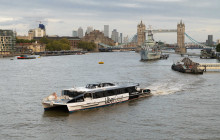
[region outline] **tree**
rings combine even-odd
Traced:
[[[24,39],[20,39],[16,38],[16,43],[32,43],[36,41],[32,39],[33,40]]]
[[[43,37],[38,41],[43,44],[48,44],[51,40],[50,41],[47,37]]]
[[[82,50],[92,51],[96,48],[96,44],[93,42],[80,41],[78,44],[78,47],[84,49]]]
[[[48,42],[46,45],[46,50],[51,51],[57,51],[66,50],[70,50],[70,44],[68,40],[69,39],[64,38],[60,40],[52,40],[46,41],[48,40],[42,40]]]
[[[220,45],[219,43],[216,47],[216,51],[219,52],[220,52]]]
[[[68,39],[67,38],[63,38],[59,41],[63,44],[71,45],[70,44],[70,43]]]

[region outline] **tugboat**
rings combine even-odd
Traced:
[[[19,59],[36,59],[36,57],[32,57],[27,55],[22,55],[16,58]]]
[[[152,95],[150,90],[148,89],[144,89],[138,88],[139,84],[135,83],[132,84],[130,83],[119,85],[121,84],[107,83],[99,83],[95,84],[89,84],[84,87],[79,87],[67,89],[62,90],[61,96],[59,98],[56,93],[54,93],[43,99],[42,104],[45,110],[52,109],[61,108],[68,111],[69,112],[73,112],[81,110],[89,109],[106,106],[118,103],[126,102],[126,101],[150,96]]]
[[[203,74],[204,70],[198,68],[199,63],[196,63],[191,60],[188,58],[184,58],[181,62],[177,62],[177,63],[172,65],[171,68],[175,71],[181,72],[184,73],[201,74]]]

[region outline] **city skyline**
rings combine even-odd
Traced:
[[[82,1],[67,0],[61,1],[55,0],[52,2],[48,0],[29,1],[25,0],[13,0],[11,1],[2,1],[1,4],[0,29],[12,29],[17,31],[21,35],[27,34],[28,30],[37,27],[40,22],[46,25],[46,30],[47,34],[64,36],[72,34],[72,29],[77,29],[81,27],[85,30],[88,26],[92,26],[95,29],[103,31],[103,25],[109,25],[109,31],[115,29],[130,37],[137,33],[137,25],[140,23],[141,19],[146,26],[151,25],[155,29],[176,29],[178,22],[182,19],[186,26],[186,32],[196,40],[205,42],[208,35],[213,35],[213,42],[220,38],[220,25],[219,27],[220,20],[218,17],[218,5],[220,5],[220,1],[216,0],[209,1],[203,0],[135,0],[129,0],[125,1],[121,0],[117,1],[114,0],[110,1],[93,0],[89,1],[82,0]],[[176,33],[170,34],[155,34],[155,40],[165,41],[169,43],[176,43]]]

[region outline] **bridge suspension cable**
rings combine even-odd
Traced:
[[[188,39],[189,39],[194,43],[198,45],[203,47],[204,48],[213,48],[200,43],[191,37],[186,33],[184,33]]]

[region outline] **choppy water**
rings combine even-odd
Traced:
[[[163,60],[147,62],[141,62],[139,54],[132,52],[117,52],[113,53],[94,53],[83,55],[57,56],[51,57],[42,57],[35,60],[0,59],[0,104],[0,139],[74,139],[78,139],[82,140],[89,139],[136,139],[188,139],[220,139],[220,89],[219,82],[220,72],[207,72],[202,75],[194,75],[178,73],[171,70],[171,65],[182,57],[174,54],[171,54],[168,60]],[[77,112],[71,114],[63,112],[48,111],[44,112],[41,102],[42,98],[54,92],[60,93],[62,89],[74,86],[82,86],[96,82],[136,82],[140,83],[142,87],[147,87],[151,89],[154,96],[148,98],[131,101],[124,103],[107,107]],[[194,57],[193,60],[197,62],[219,62],[216,60],[204,60]],[[104,61],[104,65],[97,64],[100,60]]]

